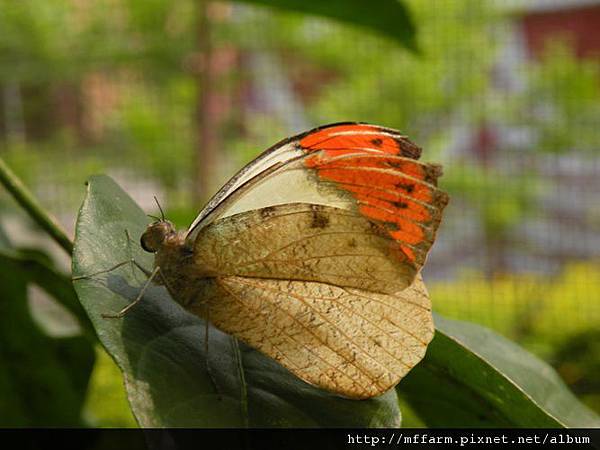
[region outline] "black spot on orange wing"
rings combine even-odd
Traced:
[[[421,154],[421,148],[416,145],[396,130],[378,126],[365,124],[341,124],[315,130],[301,138],[299,142],[301,148],[306,152],[324,151],[327,156],[332,157],[345,152],[359,150],[370,149],[393,155],[401,156],[417,160]]]
[[[399,189],[403,190],[409,194],[412,193],[415,187],[415,185],[410,183],[406,183],[400,182],[395,185],[398,189]]]
[[[406,202],[400,201],[392,202],[392,204],[396,207],[400,209],[404,209],[408,208],[408,203]]]

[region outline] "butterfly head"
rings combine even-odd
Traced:
[[[157,252],[167,239],[177,234],[173,224],[165,219],[165,214],[156,196],[153,197],[159,209],[161,214],[160,218],[149,214],[148,216],[156,220],[147,226],[146,230],[142,235],[140,240],[141,246],[145,251],[152,253]]]
[[[142,247],[145,251],[153,253],[157,252],[159,249],[168,238],[176,234],[174,226],[171,222],[164,220],[158,220],[148,225],[145,232],[142,235],[140,241]]]

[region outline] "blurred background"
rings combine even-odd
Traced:
[[[481,323],[518,342],[553,365],[569,386],[587,404],[600,413],[600,35],[600,1],[588,0],[462,0],[400,1],[406,16],[399,16],[397,29],[387,32],[312,13],[316,2],[273,1],[220,2],[149,0],[0,0],[0,154],[72,235],[87,176],[102,172],[114,177],[148,213],[156,213],[155,194],[171,220],[186,228],[209,196],[239,168],[276,141],[318,125],[339,121],[365,121],[400,129],[424,149],[423,159],[443,164],[445,173],[439,184],[451,194],[451,201],[424,274],[437,312],[448,317]],[[124,395],[120,373],[101,349],[97,348],[82,402],[84,423],[99,426],[134,426]],[[3,190],[0,194],[0,223],[12,246],[43,250],[65,274],[70,269],[67,256],[33,225]],[[33,327],[53,338],[66,339],[80,333],[71,316],[31,283],[26,291]],[[32,417],[24,402],[22,420],[1,417],[2,425],[48,423]],[[347,17],[367,17],[348,3]],[[296,5],[295,11],[268,6],[279,3]],[[5,370],[0,386],[11,384]]]

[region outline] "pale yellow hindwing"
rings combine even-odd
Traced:
[[[297,376],[309,383],[350,398],[367,398],[381,394],[395,386],[402,377],[423,358],[427,345],[433,337],[433,326],[429,297],[419,274],[410,288],[392,295],[371,292],[363,289],[335,286],[318,282],[281,280],[228,276],[209,279],[197,300],[187,306],[191,312],[204,316],[208,306],[211,322],[224,331],[236,337],[273,358]]]

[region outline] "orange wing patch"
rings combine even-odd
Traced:
[[[384,227],[391,238],[400,243],[405,256],[417,268],[421,267],[434,240],[441,218],[441,214],[448,201],[448,195],[437,188],[437,178],[442,175],[441,166],[416,162],[421,150],[396,131],[371,125],[356,124],[334,126],[318,130],[300,140],[300,147],[310,155],[305,161],[306,167],[316,170],[320,182],[331,183],[352,195],[357,203],[358,211],[368,219]]]
[[[395,130],[385,128],[377,126],[362,124],[344,124],[330,126],[315,130],[300,140],[300,146],[306,151],[313,151],[324,150],[329,158],[348,153],[351,150],[371,151],[403,156],[414,159],[419,159],[422,150]]]

